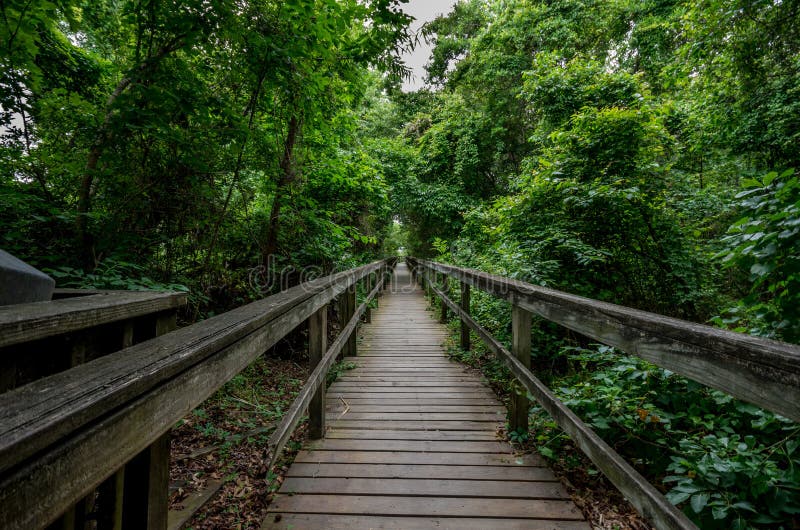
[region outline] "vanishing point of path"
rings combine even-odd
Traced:
[[[590,529],[580,513],[554,475],[537,455],[515,455],[511,446],[496,434],[505,421],[506,411],[481,376],[446,357],[443,346],[448,331],[434,319],[419,288],[412,284],[406,264],[398,264],[390,291],[380,298],[380,309],[373,312],[372,323],[362,327],[355,369],[343,372],[327,392],[327,438],[312,442],[296,456],[262,529],[282,528],[353,529],[413,529],[430,528],[467,529]]]

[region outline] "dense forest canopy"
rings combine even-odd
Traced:
[[[273,268],[354,264],[377,252],[391,219],[387,184],[375,155],[364,141],[360,118],[380,96],[381,75],[393,80],[405,74],[399,55],[410,42],[407,17],[394,0],[134,1],[13,0],[2,4],[2,157],[3,247],[51,272],[64,284],[124,287],[190,286],[199,300],[212,295],[212,306],[226,306],[258,295],[248,272],[273,260]]]
[[[400,0],[7,0],[0,3],[0,131],[0,246],[54,275],[61,286],[187,289],[197,318],[261,297],[273,270],[314,266],[324,273],[402,249],[409,254],[452,262],[603,300],[791,342],[800,342],[800,133],[800,0],[463,0],[423,29],[433,48],[424,89],[406,94],[399,83],[408,73],[399,57],[415,42]],[[541,323],[534,342],[568,401],[604,435],[630,448],[695,519],[707,527],[796,526],[800,466],[796,425],[643,364],[570,338]],[[507,309],[478,298],[480,316],[507,334]],[[676,439],[632,421],[650,405]],[[624,389],[626,406],[611,410],[596,403],[615,403]],[[614,373],[625,382],[612,385],[602,378]],[[596,374],[575,375],[588,365]]]

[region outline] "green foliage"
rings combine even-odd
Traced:
[[[787,170],[781,174],[770,172],[761,179],[748,179],[743,182],[745,190],[736,195],[739,209],[744,216],[731,225],[727,235],[721,238],[728,248],[719,255],[726,267],[736,267],[747,273],[751,285],[749,294],[741,300],[738,306],[729,311],[730,317],[723,322],[743,324],[755,333],[796,342],[800,341],[800,256],[797,243],[800,232],[800,180],[793,170]]]
[[[710,389],[632,357],[622,356],[604,345],[589,349],[570,347],[560,351],[568,366],[567,372],[553,377],[550,383],[558,396],[608,442],[648,475],[659,477],[670,488],[666,495],[671,501],[684,507],[684,511],[702,528],[729,528],[774,527],[779,523],[787,524],[800,509],[796,494],[800,481],[800,429],[791,421],[730,397],[722,392]],[[533,407],[534,432],[538,440],[552,449],[564,443],[562,436],[539,407]]]
[[[426,37],[435,45],[427,74],[431,86],[414,94],[393,94],[392,114],[381,122],[385,153],[376,153],[386,168],[391,201],[409,232],[409,252],[491,272],[597,299],[794,342],[800,341],[798,231],[800,227],[798,176],[784,168],[798,167],[798,91],[800,47],[796,1],[702,0],[603,1],[587,0],[531,1],[519,2],[464,1],[426,27]],[[532,333],[536,371],[570,406],[704,528],[792,528],[797,518],[798,427],[789,421],[604,347],[589,348],[586,339],[537,319]],[[473,291],[473,315],[494,335],[508,343],[510,317],[505,304]],[[543,456],[569,461],[562,449],[567,439],[540,408],[534,408],[534,437]],[[505,367],[479,346],[472,352],[452,351],[456,358],[483,369],[493,384],[507,393],[514,387]]]

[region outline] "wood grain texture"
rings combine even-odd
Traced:
[[[45,302],[0,306],[0,347],[31,341],[123,320],[132,319],[141,316],[176,309],[186,304],[187,297],[186,293],[111,291],[83,296],[77,296]]]
[[[439,290],[433,287],[434,292],[443,299],[459,318],[474,331],[493,353],[503,360],[518,380],[578,446],[628,499],[645,518],[654,523],[657,528],[670,529],[693,529],[697,528],[687,517],[674,506],[653,486],[552,393],[530,370],[523,362],[510,352],[484,328]]]
[[[474,270],[421,260],[417,260],[419,266],[448,275],[558,324],[591,338],[615,347],[694,380],[783,415],[800,422],[800,346],[751,336],[582,297]]]
[[[411,283],[407,268],[399,265],[393,277],[391,290],[360,332],[359,356],[354,359],[355,368],[342,373],[328,389],[326,438],[308,443],[297,455],[262,528],[281,528],[293,525],[305,528],[427,528],[431,525],[458,528],[587,528],[582,516],[539,455],[517,454],[497,433],[505,422],[506,412],[480,374],[446,358],[443,347],[448,331],[434,319],[442,315],[428,310],[420,288]]]
[[[339,516],[333,519],[326,514],[274,514],[263,523],[262,530],[277,529],[294,530],[312,528],[324,528],[334,530],[370,529],[377,530],[427,530],[434,528],[442,530],[591,530],[587,522],[574,521],[515,519],[448,517],[433,518],[429,517],[365,516]]]
[[[169,429],[181,418],[299,324],[332,300],[348,286],[381,267],[382,261],[356,269],[310,282],[203,322],[148,341],[3,394],[0,398],[0,528],[12,530],[44,527]]]

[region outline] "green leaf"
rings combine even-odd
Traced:
[[[705,493],[699,493],[692,496],[690,501],[690,505],[692,509],[695,513],[700,513],[704,509],[708,502],[711,494],[703,492]]]

